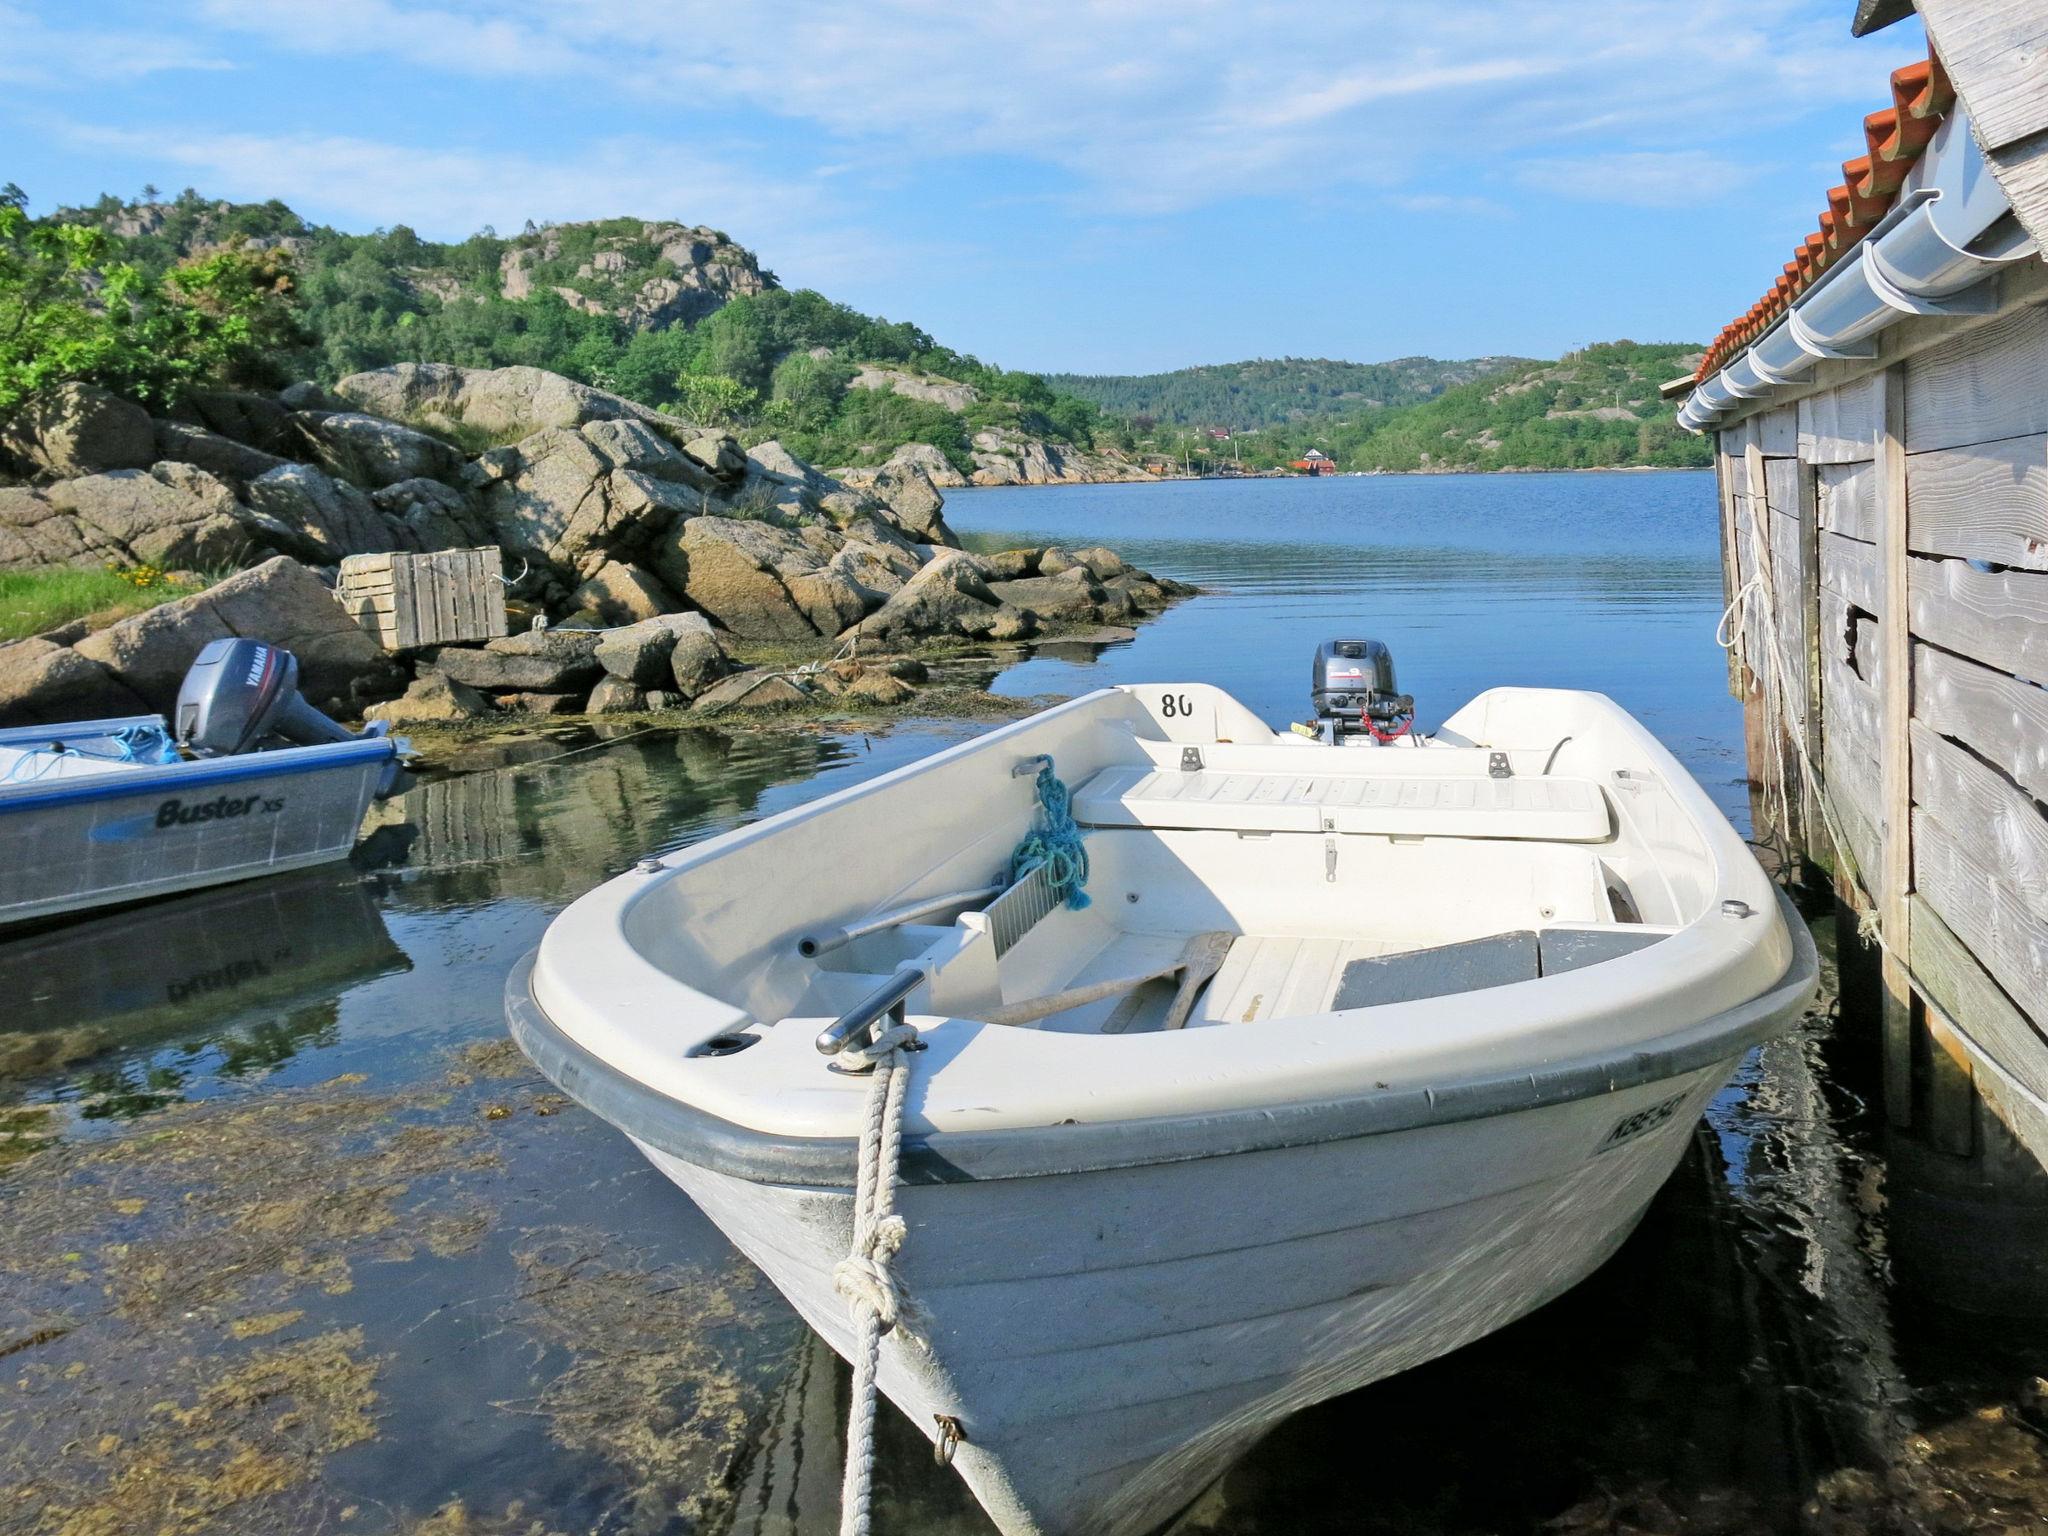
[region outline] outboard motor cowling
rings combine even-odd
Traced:
[[[1312,670],[1312,707],[1333,741],[1349,731],[1372,734],[1376,739],[1389,740],[1406,732],[1413,724],[1414,699],[1398,692],[1390,649],[1378,639],[1328,640],[1317,647]]]
[[[188,670],[177,699],[174,726],[179,745],[198,757],[225,756],[250,751],[273,735],[300,746],[356,740],[352,733],[311,706],[298,692],[298,663],[290,651],[252,639],[224,638],[208,643]]]

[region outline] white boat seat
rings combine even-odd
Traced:
[[[1501,779],[1457,776],[1307,775],[1112,767],[1093,776],[1074,794],[1073,815],[1083,827],[1358,833],[1585,842],[1604,841],[1611,835],[1610,811],[1601,790],[1589,780],[1523,775]]]

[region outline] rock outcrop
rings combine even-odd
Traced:
[[[906,398],[937,404],[953,412],[963,412],[980,401],[979,392],[971,385],[932,375],[923,375],[872,364],[862,365],[848,386],[852,388],[887,391]]]
[[[58,387],[45,398],[29,402],[0,424],[0,460],[10,460],[28,472],[63,477],[146,467],[156,458],[153,422],[139,406],[93,386],[71,383]]]
[[[445,431],[468,428],[508,444],[550,427],[575,428],[592,421],[638,419],[664,432],[700,437],[702,430],[619,396],[537,368],[517,366],[494,369],[476,369],[436,363],[403,363],[344,377],[327,393],[358,411],[393,421]]]
[[[1116,453],[1086,451],[1033,439],[1011,428],[992,428],[975,433],[971,441],[971,455],[976,466],[971,482],[976,485],[1031,485],[1065,483],[1090,483],[1149,480],[1155,477]]]
[[[962,479],[939,450],[914,443],[873,469],[823,474],[772,440],[745,452],[736,440],[540,370],[403,365],[271,395],[200,390],[142,435],[116,402],[72,394],[35,421],[36,450],[53,466],[126,451],[148,462],[0,488],[0,568],[138,566],[188,570],[254,566],[214,588],[90,634],[53,636],[8,654],[9,691],[0,691],[0,723],[82,708],[94,698],[166,710],[193,655],[219,635],[264,637],[299,653],[308,697],[344,712],[400,692],[414,663],[425,669],[384,718],[461,719],[479,711],[574,712],[595,701],[607,711],[672,707],[711,695],[760,701],[835,692],[878,705],[897,689],[879,682],[851,692],[849,676],[775,675],[729,686],[728,640],[822,647],[851,633],[905,643],[937,634],[1007,642],[1060,626],[1113,624],[1160,609],[1181,590],[1124,566],[1109,550],[964,553],[944,521],[942,486]],[[345,616],[316,572],[355,554],[498,545],[519,626],[553,618],[555,627],[393,661]],[[447,440],[481,435],[516,439],[468,455]]]
[[[573,270],[551,275],[548,269],[562,265],[562,236],[576,225],[553,226],[514,242],[500,261],[500,285],[505,298],[516,300],[530,296],[543,283],[572,307],[587,313],[609,315],[636,329],[658,329],[695,323],[733,298],[765,292],[773,283],[752,254],[717,230],[649,221],[630,233],[614,232],[609,225],[597,236],[593,253]]]
[[[68,647],[41,637],[0,643],[0,725],[54,724],[84,719],[119,717],[150,712],[145,701],[100,665]]]
[[[883,465],[875,468],[846,468],[833,471],[833,477],[845,486],[863,492],[887,506],[901,526],[921,543],[958,547],[958,539],[944,522],[941,484],[966,485],[966,481],[939,450],[926,444],[911,444],[898,449]]]
[[[41,489],[0,488],[0,567],[151,565],[163,568],[216,568],[237,563],[260,544],[251,518],[222,481],[192,466],[164,463],[150,470],[122,469],[64,480]]]

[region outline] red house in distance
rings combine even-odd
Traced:
[[[1335,474],[1337,470],[1336,461],[1318,449],[1311,448],[1299,459],[1289,462],[1289,467],[1304,474],[1311,475],[1322,475]]]

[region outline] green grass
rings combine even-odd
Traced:
[[[177,583],[158,575],[146,586],[138,586],[132,578],[135,574],[102,569],[58,567],[33,570],[0,571],[0,642],[30,637],[86,617],[99,627],[201,589],[197,586]]]

